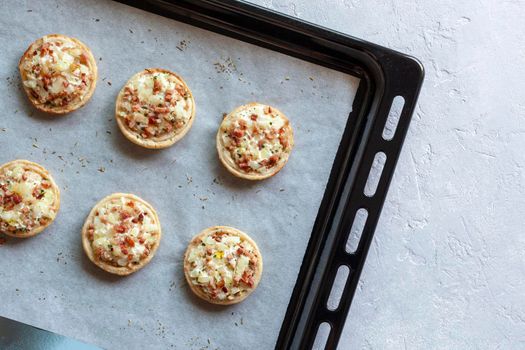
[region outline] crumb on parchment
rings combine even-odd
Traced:
[[[224,73],[231,74],[237,71],[237,68],[235,63],[230,56],[226,58],[222,58],[221,60],[217,61],[213,64],[217,73]]]

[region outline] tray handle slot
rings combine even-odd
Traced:
[[[350,268],[346,265],[340,265],[335,276],[328,299],[326,304],[328,311],[334,311],[338,309],[343,292],[346,287],[347,282],[350,272]]]
[[[357,250],[359,242],[363,232],[368,216],[368,211],[364,208],[360,208],[356,212],[345,247],[345,251],[349,254],[353,253]]]
[[[331,332],[331,327],[329,323],[327,322],[322,322],[319,326],[316,335],[312,348],[312,349],[319,350],[325,349]]]
[[[392,140],[395,134],[399,120],[405,104],[405,100],[403,96],[397,95],[399,96],[395,96],[392,102],[385,125],[383,130],[382,137],[386,142]]]
[[[387,158],[386,154],[383,152],[379,152],[375,154],[368,176],[365,186],[364,191],[365,196],[369,197],[373,197],[375,194],[384,169]]]

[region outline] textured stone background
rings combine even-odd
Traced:
[[[422,61],[426,69],[426,79],[389,194],[339,348],[348,349],[525,349],[525,236],[524,232],[525,144],[525,1],[470,0],[466,1],[380,0],[255,0],[258,4],[416,56]]]

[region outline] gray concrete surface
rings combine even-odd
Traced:
[[[416,56],[422,61],[426,69],[426,79],[414,117],[349,317],[340,348],[345,349],[525,349],[525,235],[523,231],[525,178],[525,1],[470,0],[466,1],[380,0],[256,0],[255,3]]]

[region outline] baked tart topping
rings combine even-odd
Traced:
[[[92,248],[95,259],[116,267],[132,266],[139,264],[142,260],[147,258],[154,246],[158,243],[160,231],[160,225],[155,216],[145,204],[131,198],[122,197],[118,198],[112,198],[101,204],[97,205],[95,213],[91,216],[87,228],[87,238]]]
[[[221,125],[219,132],[219,138],[224,148],[223,152],[227,152],[238,168],[245,173],[266,173],[286,162],[293,146],[293,133],[289,121],[276,110],[270,106],[258,104],[254,104],[237,110],[226,116]]]
[[[58,208],[58,195],[51,179],[47,176],[31,169],[31,167],[16,163],[12,166],[7,166],[0,170],[0,232],[21,235],[38,227],[45,226],[55,219]]]
[[[193,99],[190,91],[182,81],[173,73],[166,71],[147,70],[136,75],[125,85],[117,106],[117,117],[121,119],[129,130],[133,132],[137,138],[147,139],[168,137],[177,134],[186,127],[193,115]]]
[[[236,299],[255,288],[257,271],[260,257],[257,249],[241,236],[229,231],[218,229],[198,237],[192,243],[186,254],[186,261],[190,269],[187,275],[193,285],[201,289],[210,299],[222,301]]]
[[[65,107],[72,103],[82,101],[94,83],[96,67],[91,66],[94,64],[92,56],[83,46],[68,37],[50,35],[39,39],[33,47],[26,54],[22,59],[20,68],[24,86],[28,92],[38,103],[53,107]]]

